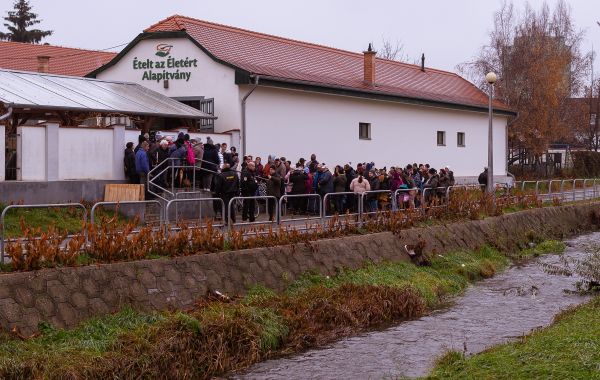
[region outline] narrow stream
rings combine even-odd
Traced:
[[[559,263],[559,255],[546,255],[524,265],[514,266],[493,278],[478,283],[472,286],[448,308],[413,321],[408,321],[382,331],[372,332],[339,341],[327,347],[311,350],[295,356],[263,362],[251,367],[246,373],[238,375],[237,379],[374,379],[424,376],[428,373],[436,359],[450,349],[472,354],[477,353],[491,346],[511,340],[550,324],[556,314],[569,306],[585,302],[589,298],[564,292],[565,289],[573,289],[577,278],[551,275],[544,272],[540,263]],[[570,241],[564,255],[574,258],[584,258],[584,245],[591,243],[600,243],[600,232],[579,237]]]

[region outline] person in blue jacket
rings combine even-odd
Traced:
[[[147,152],[149,149],[149,145],[147,141],[143,141],[140,148],[135,155],[135,165],[136,171],[139,177],[139,183],[147,186],[148,173],[150,172],[149,161]]]

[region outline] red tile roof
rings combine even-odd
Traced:
[[[363,54],[346,51],[333,48],[274,36],[208,22],[178,15],[174,15],[151,26],[144,32],[184,31],[218,59],[253,74],[279,81],[298,82],[326,87],[341,88],[347,90],[395,96],[406,98],[486,108],[488,104],[487,95],[470,82],[454,73],[428,68],[423,73],[419,66],[378,58],[376,60],[376,85],[373,86],[363,81]],[[495,101],[495,109],[510,110],[502,103]]]
[[[80,49],[58,46],[33,44],[14,42],[0,41],[0,68],[5,69],[28,71],[38,71],[38,65],[37,56],[46,56],[50,57],[49,64],[49,73],[54,74],[74,76],[83,76],[92,71],[107,63],[116,56],[116,53]]]

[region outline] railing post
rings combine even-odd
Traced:
[[[359,206],[358,204],[359,212],[359,227],[361,228],[363,227],[364,207],[364,193],[360,193],[359,196]]]

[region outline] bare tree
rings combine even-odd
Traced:
[[[382,38],[382,42],[378,50],[377,56],[384,59],[393,60],[403,62],[407,62],[409,59],[408,55],[404,51],[404,45],[399,41],[392,42],[386,38]]]

